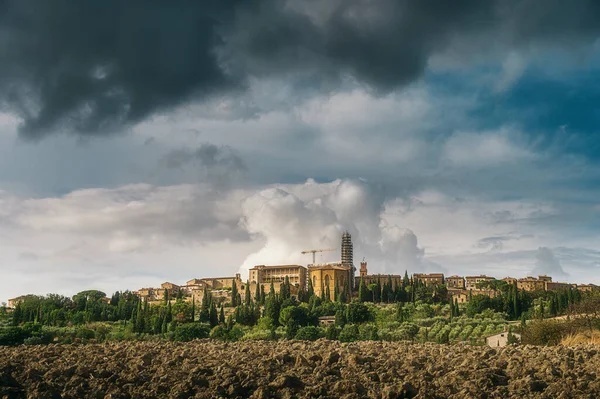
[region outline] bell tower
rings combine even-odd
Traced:
[[[367,268],[367,263],[363,258],[363,260],[360,264],[360,277],[365,277],[368,275]]]

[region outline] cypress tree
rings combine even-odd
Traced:
[[[23,320],[23,311],[20,303],[17,303],[17,304],[13,312],[12,323],[13,326],[18,326]]]
[[[218,325],[218,314],[215,303],[213,301],[211,304],[209,315],[209,320],[211,327],[216,327],[214,326]]]
[[[408,270],[405,270],[405,274],[403,279],[402,280],[402,287],[404,291],[409,284],[409,277],[407,271]]]
[[[205,285],[204,289],[203,296],[201,304],[201,309],[199,315],[199,321],[202,322],[209,322],[210,318],[210,309],[211,301],[210,294],[208,291],[207,287]]]
[[[364,281],[362,277],[361,276],[360,281],[359,287],[358,298],[359,302],[366,302],[368,299],[368,290]]]
[[[344,303],[348,302],[346,287],[345,285],[344,285],[341,292],[340,297],[340,302]]]
[[[375,289],[373,293],[373,302],[376,303],[381,302],[381,294],[382,292],[381,279],[379,274],[378,276]]]
[[[326,287],[325,298],[326,296],[326,301],[331,301],[331,294],[329,285],[327,285]]]
[[[223,304],[221,304],[219,318],[219,322],[221,323],[225,323],[224,309]]]
[[[245,288],[245,305],[248,306],[250,305],[251,301],[251,295],[249,282],[248,282]]]
[[[269,295],[273,295],[273,296],[277,295],[275,293],[274,284],[272,280],[271,281],[270,286],[270,290]]]
[[[321,298],[324,302],[325,300],[325,288],[323,282],[321,282]]]
[[[312,281],[309,277],[308,282],[307,299],[310,299],[314,294],[314,288],[312,282]]]
[[[161,331],[162,334],[166,334],[168,330],[168,323],[169,323],[167,318],[167,314],[166,312],[163,316],[162,322]]]
[[[266,298],[265,292],[264,289],[264,285],[261,284],[260,287],[260,304],[264,306]]]
[[[238,293],[236,281],[237,282],[234,278],[232,286],[231,295],[232,300],[231,301],[232,307],[236,307],[239,303],[238,302]]]
[[[173,321],[172,313],[172,309],[170,301],[167,305],[167,311],[165,317],[167,323],[171,323],[172,319]]]
[[[257,283],[255,289],[254,300],[257,304],[261,304],[261,297],[260,288],[260,284]]]
[[[338,285],[336,282],[334,289],[334,301],[336,302],[340,302],[340,294]]]
[[[195,322],[195,315],[196,311],[195,306],[195,297],[192,296],[192,303],[191,312],[192,322]]]
[[[138,306],[136,318],[134,328],[134,332],[140,333],[144,332],[144,315],[143,308],[140,301],[139,303],[138,301]]]

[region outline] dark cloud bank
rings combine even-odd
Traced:
[[[532,46],[557,45],[567,48],[590,44],[600,33],[600,2],[593,0],[495,0],[428,0],[412,1],[390,0],[331,0],[327,1],[223,0],[184,1],[110,0],[69,1],[65,0],[0,0],[0,107],[22,119],[20,134],[33,140],[56,130],[67,130],[82,134],[103,134],[116,131],[188,101],[223,95],[234,95],[243,89],[249,77],[307,74],[330,89],[345,78],[355,81],[378,93],[392,90],[420,77],[432,55],[456,47],[468,56],[490,47],[502,49],[525,48]]]

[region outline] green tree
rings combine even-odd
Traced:
[[[374,320],[374,316],[366,305],[358,302],[354,302],[346,305],[346,321],[349,323],[361,323],[369,321]]]
[[[369,293],[368,294],[368,289],[362,277],[360,279],[358,294],[358,301],[362,303],[368,301]]]
[[[258,304],[262,305],[260,289],[260,284],[257,283],[255,289],[254,297],[254,301]]]
[[[236,280],[234,279],[231,292],[232,302],[231,300],[232,307],[236,307],[239,303],[238,302],[238,292]]]
[[[225,319],[224,310],[223,304],[221,304],[219,318],[219,323],[223,324],[225,323]]]
[[[199,321],[205,323],[211,322],[210,321],[210,309],[212,300],[211,299],[211,293],[209,292],[207,287],[205,286],[203,290],[203,294],[199,316]]]
[[[312,282],[312,281],[309,277],[308,281],[308,285],[307,294],[308,299],[310,300],[311,297],[314,296],[314,288]]]
[[[219,322],[218,314],[216,306],[214,302],[212,302],[210,307],[209,318],[209,322],[211,327],[215,327]]]
[[[251,297],[250,286],[249,282],[247,282],[245,289],[245,298],[244,302],[246,306],[248,306],[250,305],[252,301]]]
[[[290,339],[294,338],[298,332],[299,328],[311,324],[312,319],[309,314],[308,310],[304,307],[300,306],[289,306],[281,310],[279,319],[279,323],[285,327],[286,333],[286,337]]]

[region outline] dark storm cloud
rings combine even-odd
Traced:
[[[195,96],[201,96],[235,85],[219,66],[213,49],[220,42],[214,27],[226,23],[237,0],[213,0],[177,2],[103,0],[91,1],[1,0],[0,8],[0,105],[22,117],[21,133],[27,137],[36,138],[55,128],[66,128],[82,133],[107,132],[125,124],[137,122],[155,112],[181,103]]]
[[[111,132],[191,100],[201,100],[214,95],[233,95],[227,90],[243,88],[249,76],[305,75],[325,90],[334,89],[339,82],[348,78],[379,92],[386,92],[416,80],[424,71],[431,56],[462,42],[463,51],[476,53],[491,48],[509,48],[542,45],[577,45],[595,39],[600,31],[600,3],[593,0],[565,1],[553,0],[455,0],[378,0],[283,1],[265,0],[142,1],[100,0],[94,1],[0,0],[0,106],[22,118],[21,135],[34,139],[55,130],[69,130],[84,134]]]

